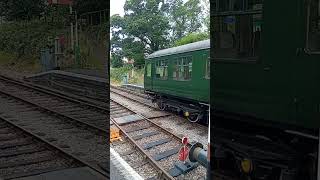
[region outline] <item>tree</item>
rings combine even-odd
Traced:
[[[209,34],[206,32],[202,32],[204,33],[191,33],[182,38],[178,40],[174,43],[174,46],[180,46],[182,45],[191,43],[204,40],[209,39]]]
[[[203,7],[204,11],[203,9],[204,15],[204,21],[203,23],[206,29],[206,31],[210,32],[210,1],[206,0],[202,0],[203,4]]]
[[[151,53],[160,49],[164,48],[168,42],[169,27],[169,21],[165,14],[167,5],[163,3],[163,0],[127,0],[124,6],[125,14],[124,18],[126,25],[124,29],[125,35],[129,36],[128,37],[141,42],[145,45],[147,53]]]
[[[133,64],[136,66],[144,64],[144,59],[145,55],[171,46],[175,44],[178,39],[182,41],[176,43],[192,42],[201,39],[200,35],[191,35],[185,39],[181,39],[188,34],[200,32],[204,22],[203,13],[202,14],[203,9],[199,0],[190,0],[184,3],[184,0],[126,0],[124,7],[125,15],[122,17],[118,15],[113,15],[111,18],[111,31],[112,35],[111,42],[111,52],[118,54],[122,53],[123,57],[134,59],[135,63]]]
[[[116,68],[122,67],[123,65],[122,57],[116,54],[112,54],[111,57],[111,62],[110,60],[111,66],[111,67]]]
[[[185,3],[181,0],[172,0],[170,4],[170,14],[169,14],[172,30],[172,38],[171,36],[172,41],[174,41],[178,39],[180,39],[184,36],[189,33],[193,33],[199,31],[202,26],[203,20],[202,8],[200,2],[200,0],[190,0]]]
[[[44,11],[44,9],[45,5],[44,0],[2,0],[0,4],[0,9],[1,15],[5,16],[8,20],[30,20],[36,17],[40,17],[42,12]]]
[[[166,4],[161,0],[127,0],[124,7],[125,13],[124,17],[120,17],[119,15],[115,15],[111,17],[111,24],[112,40],[111,38],[112,50],[113,52],[122,51],[124,56],[131,59],[135,61],[134,65],[140,65],[144,63],[144,58],[145,54],[149,54],[153,52],[166,47],[169,43],[169,30],[170,28],[168,19],[165,15],[168,9]]]

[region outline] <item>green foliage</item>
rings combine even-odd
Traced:
[[[174,43],[174,46],[180,46],[182,45],[191,43],[204,40],[209,39],[209,34],[207,33],[191,33],[186,36],[178,40]]]
[[[144,69],[131,68],[133,67],[129,65],[125,65],[125,66],[118,68],[111,68],[110,71],[110,79],[112,84],[121,84],[124,76],[131,73],[133,69],[134,72],[134,75],[129,78],[128,82],[132,84],[134,84],[143,85],[144,81]]]
[[[166,48],[175,43],[177,40],[182,38],[188,34],[193,33],[200,32],[202,26],[207,23],[208,17],[204,18],[203,8],[201,6],[200,0],[190,0],[184,3],[184,0],[170,0],[166,1],[160,0],[126,0],[124,7],[125,14],[124,17],[117,15],[113,15],[111,18],[111,31],[112,35],[111,44],[111,49],[112,53],[122,58],[125,57],[129,59],[133,59],[135,67],[139,67],[143,65],[145,55],[152,53],[155,51]],[[202,37],[188,37],[192,39],[182,41],[198,41],[196,40]],[[209,0],[201,0],[206,2],[209,6]],[[205,15],[209,17],[209,13]]]
[[[36,17],[38,17],[39,18],[45,7],[44,0],[2,0],[0,4],[0,15],[4,16],[9,20],[30,20]]]
[[[184,36],[189,33],[193,33],[199,31],[202,26],[203,20],[202,8],[200,4],[200,0],[190,0],[185,3],[181,0],[173,0],[171,4],[170,13],[169,17],[172,25],[172,30],[173,34],[172,39],[174,40],[182,38]]]
[[[123,18],[118,15],[113,15],[111,18],[111,28],[112,34],[111,45],[112,43],[111,50],[112,52],[121,56],[127,57],[129,59],[134,59],[134,65],[137,66],[143,64],[144,60],[145,53],[151,53],[160,49],[164,49],[169,42],[168,34],[169,36],[169,21],[165,14],[167,11],[167,4],[163,4],[163,0],[127,0],[124,7],[125,14]]]
[[[106,24],[102,24],[98,26],[92,26],[82,27],[82,31],[79,31],[79,44],[81,49],[80,54],[80,60],[81,64],[80,67],[82,68],[99,69],[105,69],[107,56],[107,44],[108,44],[107,39],[108,32],[107,31]]]
[[[61,25],[57,24],[45,24],[40,21],[32,21],[28,22],[21,22],[5,23],[0,26],[0,50],[11,54],[15,54],[17,58],[24,56],[39,57],[41,48],[46,47],[48,41],[48,36],[54,36],[61,32]]]
[[[124,76],[133,68],[129,66],[122,66],[124,67],[116,68],[111,68],[110,71],[110,78],[111,82],[119,83],[122,82],[123,78],[123,76]]]
[[[116,68],[123,67],[123,62],[121,56],[115,55],[117,54],[112,54],[111,57],[110,64],[111,62],[111,67]]]
[[[142,67],[141,69],[135,68],[136,69],[132,69],[134,70],[134,74],[133,76],[129,78],[128,83],[133,84],[139,85],[143,85],[144,83],[144,70]]]

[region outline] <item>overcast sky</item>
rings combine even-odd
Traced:
[[[124,6],[126,0],[111,0],[110,3],[110,16],[114,15],[115,14],[120,14],[120,16],[123,16],[124,14],[123,6]]]

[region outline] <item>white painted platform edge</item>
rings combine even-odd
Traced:
[[[110,157],[111,165],[115,166],[115,168],[119,171],[117,172],[121,172],[122,177],[121,178],[128,180],[143,180],[143,179],[128,163],[122,158],[120,156],[114,149],[110,147]],[[114,172],[109,172],[112,173]],[[110,176],[112,176],[111,174]]]

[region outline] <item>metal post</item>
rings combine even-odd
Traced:
[[[317,172],[317,180],[320,180],[320,129],[319,127],[319,131],[318,146],[318,162],[317,165],[318,163]]]
[[[71,37],[71,41],[70,39],[71,46],[71,49],[74,50],[74,41],[73,28],[73,24],[72,20],[70,24],[71,30],[71,35],[70,33]],[[70,4],[69,8],[70,6],[70,15],[72,15],[72,5]]]
[[[54,53],[55,59],[55,67],[58,67],[59,63],[58,62],[59,48],[60,50],[59,45],[59,39],[57,36],[55,39],[55,49]]]
[[[77,14],[75,10],[75,15],[76,25],[75,29],[76,41],[76,46],[78,47],[79,44],[78,39],[78,23]]]

